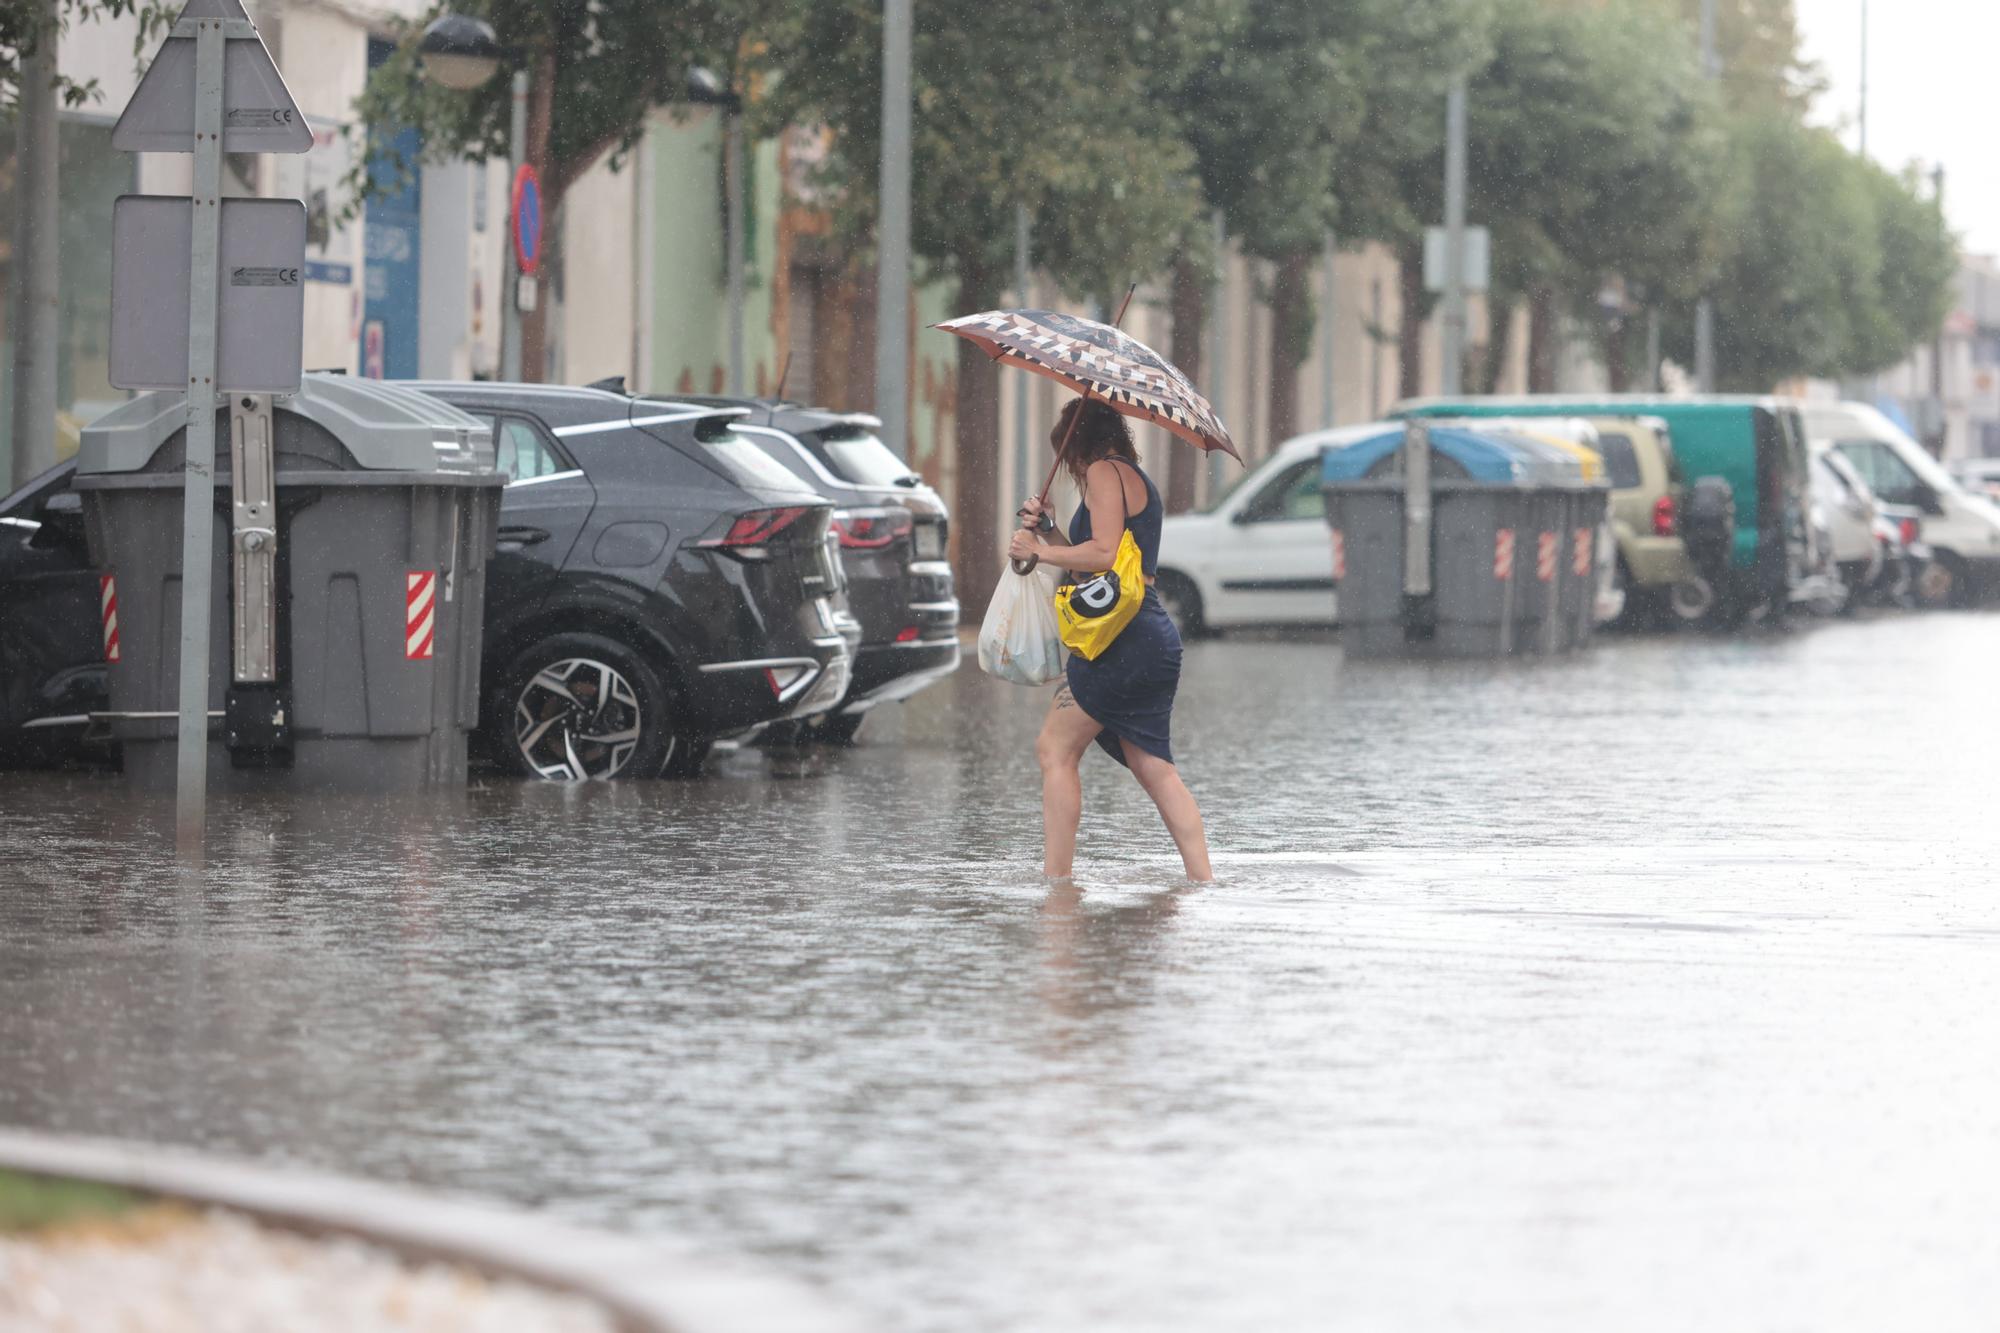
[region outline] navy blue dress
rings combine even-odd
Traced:
[[[1096,742],[1121,765],[1126,763],[1119,741],[1125,741],[1150,754],[1172,763],[1170,740],[1171,715],[1182,661],[1182,641],[1154,588],[1148,585],[1138,614],[1094,661],[1071,653],[1065,676],[1075,702],[1087,716],[1103,726]],[[1157,571],[1164,506],[1157,488],[1141,469],[1134,468],[1146,486],[1147,503],[1139,513],[1127,516],[1126,525],[1140,551],[1144,573],[1151,578]],[[1091,517],[1087,505],[1080,505],[1069,524],[1070,545],[1078,545],[1092,539]]]

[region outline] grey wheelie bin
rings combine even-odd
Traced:
[[[219,397],[210,651],[210,783],[218,789],[407,791],[465,782],[467,733],[476,725],[485,578],[505,477],[495,471],[489,428],[477,419],[410,389],[371,380],[310,373],[296,395]],[[170,791],[175,778],[181,596],[182,472],[186,409],[182,394],[159,392],[136,397],[83,431],[77,478],[91,551],[117,619],[106,724],[121,745],[126,778],[140,789]]]
[[[1358,657],[1409,653],[1460,656],[1498,656],[1513,650],[1519,574],[1516,543],[1537,493],[1525,485],[1528,462],[1509,442],[1471,430],[1416,422],[1415,428],[1388,431],[1322,454],[1322,487],[1332,538],[1344,647]]]
[[[1590,448],[1558,435],[1538,433],[1531,422],[1480,422],[1482,428],[1500,436],[1537,461],[1531,474],[1537,485],[1537,500],[1531,518],[1532,586],[1525,589],[1521,650],[1549,653],[1569,651],[1587,644],[1595,629],[1597,596],[1602,572],[1599,532],[1606,518],[1609,494],[1600,457]]]

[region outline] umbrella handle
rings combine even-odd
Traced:
[[[1039,565],[1039,557],[1032,555],[1025,560],[1010,560],[1010,566],[1017,575],[1027,576]]]

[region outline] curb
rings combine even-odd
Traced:
[[[586,1297],[600,1304],[630,1333],[856,1333],[861,1326],[800,1284],[727,1260],[712,1260],[683,1245],[670,1245],[546,1220],[535,1214],[469,1198],[432,1194],[310,1171],[270,1167],[129,1141],[70,1137],[0,1128],[0,1166],[24,1173],[95,1182],[234,1210],[292,1231],[350,1234],[411,1258],[461,1263],[483,1272]]]

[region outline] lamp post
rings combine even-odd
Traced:
[[[744,210],[743,206],[744,174],[740,96],[711,70],[693,66],[687,71],[685,92],[690,103],[718,107],[723,115],[723,137],[725,204],[728,364],[729,393],[739,396],[745,394],[744,311],[745,263]]]
[[[491,81],[503,62],[513,58],[518,62],[511,76],[510,185],[527,159],[526,122],[531,73],[517,49],[500,44],[492,27],[478,18],[446,12],[426,28],[417,50],[427,78],[451,91],[473,91]],[[518,258],[511,237],[511,216],[507,228],[509,239],[503,246],[501,379],[518,382],[522,371]]]

